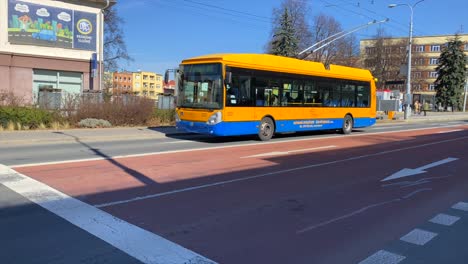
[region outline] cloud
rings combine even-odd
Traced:
[[[50,13],[46,10],[48,9],[43,8],[39,8],[41,9],[38,9],[36,13],[38,16],[45,17],[49,17],[50,15]]]
[[[71,15],[65,12],[61,12],[61,13],[57,15],[58,19],[59,19],[66,22],[70,22],[71,20]]]
[[[29,13],[29,7],[27,5],[23,5],[18,3],[18,4],[15,5],[15,10],[23,13]]]

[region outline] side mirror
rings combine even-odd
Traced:
[[[224,81],[226,85],[229,84],[233,83],[232,82],[232,72],[230,72],[226,71],[225,78],[225,80]]]
[[[165,72],[164,79],[164,83],[167,84],[169,83],[169,70],[166,70]]]

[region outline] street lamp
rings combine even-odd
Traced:
[[[408,46],[408,62],[407,73],[406,94],[406,105],[404,115],[404,120],[408,119],[411,114],[411,101],[412,103],[411,96],[411,66],[412,44],[413,22],[413,8],[418,4],[424,1],[425,0],[421,0],[412,5],[406,4],[392,4],[388,5],[389,8],[393,8],[399,6],[407,6],[409,7],[411,12],[410,19],[409,43]]]
[[[99,49],[99,91],[102,92],[103,73],[104,69],[103,65],[104,53],[103,48],[104,50],[104,10],[108,8],[111,5],[110,0],[106,0],[106,4],[102,9],[101,7],[100,18],[100,24]]]

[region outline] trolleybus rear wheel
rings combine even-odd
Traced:
[[[275,128],[275,127],[274,123],[272,119],[268,117],[266,117],[261,120],[258,135],[261,141],[267,141],[271,139],[274,134]]]

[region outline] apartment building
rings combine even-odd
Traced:
[[[112,93],[115,94],[128,94],[133,92],[133,73],[129,72],[114,72],[112,78],[112,84],[113,82],[112,89]]]
[[[435,94],[434,83],[437,77],[436,69],[441,52],[443,48],[449,40],[454,38],[456,35],[440,35],[438,36],[421,36],[413,37],[412,54],[412,62],[411,90],[413,93],[430,94]],[[399,90],[403,92],[406,90],[405,80],[406,79],[404,67],[387,72],[389,79],[386,83],[381,85],[380,89]],[[398,64],[407,62],[406,47],[409,38],[397,38],[385,39],[387,44],[383,49],[383,53],[403,53],[403,57],[396,56],[398,60]],[[364,61],[370,56],[376,52],[376,47],[377,39],[365,39],[360,41],[361,60]],[[462,48],[468,57],[468,34],[460,34],[459,37],[464,44]],[[364,64],[366,68],[372,66]],[[392,56],[386,56],[385,58],[392,58]],[[403,58],[403,62],[400,61]]]
[[[154,99],[156,99],[158,95],[164,93],[163,86],[163,79],[162,75],[151,72],[140,71],[133,73],[133,92],[135,95],[144,96]]]
[[[115,4],[115,0],[84,0],[80,1],[66,0],[0,0],[0,16],[3,20],[0,24],[0,91],[11,92],[29,102],[35,102],[42,90],[53,91],[60,94],[71,93],[80,93],[86,90],[100,90],[99,58],[102,33],[101,26],[101,10],[109,4]]]

